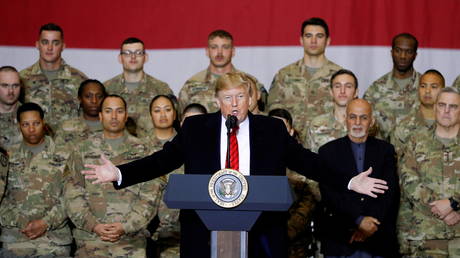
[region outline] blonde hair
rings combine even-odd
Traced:
[[[248,90],[249,96],[252,96],[253,92],[252,87],[256,85],[256,83],[254,79],[246,74],[241,72],[231,72],[226,74],[225,74],[220,77],[219,78],[216,83],[215,93],[216,97],[218,93],[223,90],[237,88],[242,86]]]

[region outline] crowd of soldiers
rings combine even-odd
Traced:
[[[109,158],[114,164],[122,164],[148,155],[158,150],[180,130],[180,120],[192,115],[219,111],[215,99],[215,82],[223,73],[238,72],[246,74],[253,88],[251,113],[283,119],[290,134],[306,147],[315,152],[324,144],[347,134],[346,119],[346,105],[358,96],[358,80],[353,72],[345,69],[326,58],[325,51],[330,42],[328,25],[322,18],[310,18],[301,24],[300,39],[304,49],[303,58],[281,69],[275,76],[268,92],[256,78],[237,69],[232,64],[235,48],[232,35],[223,29],[209,33],[206,51],[210,61],[209,66],[186,81],[176,98],[168,84],[151,76],[143,70],[148,58],[143,41],[137,38],[128,38],[122,42],[118,59],[123,69],[122,73],[103,83],[88,77],[62,60],[61,53],[65,47],[63,30],[56,24],[45,24],[40,28],[36,45],[40,55],[37,63],[19,72],[12,66],[0,67],[0,219],[2,248],[0,254],[7,257],[61,256],[94,257],[179,257],[179,211],[166,208],[162,198],[169,175],[120,190],[115,190],[111,184],[94,185],[80,174],[85,164],[98,164]],[[401,196],[397,227],[400,254],[407,257],[452,257],[460,255],[460,205],[460,93],[460,75],[451,87],[446,87],[443,75],[433,68],[421,74],[414,69],[413,63],[417,55],[418,40],[408,32],[395,35],[391,43],[393,69],[370,85],[364,94],[364,99],[371,103],[376,120],[371,134],[392,143],[397,153]],[[289,257],[318,256],[316,217],[321,216],[321,197],[317,184],[292,171],[286,171],[297,198],[288,213]],[[184,173],[182,168],[172,173]]]

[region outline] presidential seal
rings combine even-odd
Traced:
[[[233,208],[241,204],[245,199],[247,195],[248,191],[248,186],[247,181],[243,174],[235,170],[231,169],[223,169],[218,171],[211,177],[209,182],[208,187],[209,194],[214,203],[221,207],[226,208]]]

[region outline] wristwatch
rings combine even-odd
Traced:
[[[459,211],[460,209],[460,207],[459,202],[458,202],[452,197],[449,198],[451,208],[455,211]]]

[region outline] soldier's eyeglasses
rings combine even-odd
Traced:
[[[145,51],[143,50],[129,51],[131,50],[124,50],[126,51],[121,51],[120,54],[122,55],[129,56],[133,56],[140,57],[144,55],[145,53]]]

